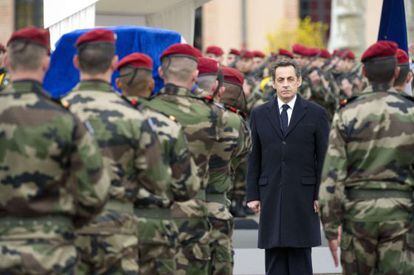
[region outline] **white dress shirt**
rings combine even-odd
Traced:
[[[288,121],[288,125],[289,125],[293,111],[294,106],[296,101],[297,96],[295,95],[293,99],[287,103],[284,103],[278,96],[277,98],[279,110],[279,114],[281,114],[283,110],[282,106],[285,104],[289,105],[290,108],[287,111]]]

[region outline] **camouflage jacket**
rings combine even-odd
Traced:
[[[109,185],[109,181],[104,169],[101,155],[95,142],[82,122],[59,104],[51,100],[37,81],[15,81],[7,89],[0,93],[0,194],[4,194],[0,197],[0,217],[36,217],[48,215],[59,215],[71,217],[77,223],[86,222],[101,210],[107,196]]]
[[[166,114],[175,117],[182,126],[187,139],[190,152],[197,166],[197,174],[200,180],[201,191],[206,189],[209,178],[209,163],[212,153],[213,148],[219,141],[220,128],[222,124],[221,117],[221,110],[207,103],[203,97],[192,94],[190,90],[171,84],[166,84],[164,88],[154,97],[148,101],[148,105],[152,108],[161,111]],[[191,212],[193,217],[202,217],[206,215],[206,210],[204,206],[199,203],[194,203],[192,207],[183,212]]]
[[[328,239],[336,238],[338,227],[344,218],[343,206],[346,199],[344,188],[367,189],[403,190],[412,190],[414,186],[414,107],[414,102],[397,93],[393,88],[375,87],[377,88],[368,87],[361,95],[350,100],[346,106],[342,108],[335,114],[331,130],[328,151],[325,159],[320,190],[321,219],[325,227],[326,235]]]
[[[140,98],[128,97],[132,104],[140,108],[140,110],[144,117],[151,120],[160,142],[162,146],[162,154],[166,162],[170,167],[172,179],[168,186],[167,192],[163,194],[149,194],[147,190],[143,189],[139,190],[138,195],[139,199],[136,204],[136,207],[150,207],[154,205],[167,208],[175,201],[185,201],[190,199],[196,195],[200,187],[200,182],[197,176],[197,168],[190,154],[184,132],[181,126],[173,116],[168,116],[147,106],[148,100]]]
[[[229,110],[224,110],[222,117],[223,125],[220,130],[220,135],[219,142],[214,145],[212,151],[213,152],[209,163],[209,181],[207,187],[207,205],[209,216],[221,219],[228,219],[232,218],[228,208],[230,203],[226,198],[226,193],[231,187],[234,179],[235,171],[238,166],[247,156],[251,149],[251,143],[250,132],[246,121],[238,114]],[[225,202],[209,198],[215,198],[211,195],[217,195],[222,193]]]
[[[105,161],[110,167],[110,199],[126,202],[137,202],[138,190],[142,188],[148,191],[148,194],[163,194],[167,192],[167,185],[171,180],[171,174],[168,166],[165,162],[162,155],[162,148],[154,129],[152,119],[147,119],[124,99],[115,93],[109,83],[97,80],[81,81],[66,98],[70,105],[70,110],[79,116],[81,120],[90,125],[94,133],[94,137],[97,141]]]

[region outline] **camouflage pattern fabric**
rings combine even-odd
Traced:
[[[136,274],[138,270],[137,260],[138,256],[138,224],[133,211],[133,204],[140,200],[138,193],[139,189],[148,190],[148,194],[167,192],[167,183],[171,181],[171,173],[161,154],[162,148],[152,126],[152,121],[148,120],[125,100],[116,94],[108,83],[101,81],[81,81],[67,97],[71,111],[79,115],[84,122],[90,124],[106,163],[111,167],[110,172],[110,202],[103,213],[86,226],[78,231],[78,242],[82,258],[82,263],[87,266],[88,272],[96,272],[100,274],[106,272],[126,274]]]
[[[19,81],[14,83],[0,94],[1,105],[0,110],[0,190],[2,195],[0,199],[0,274],[74,274],[77,258],[73,233],[75,226],[79,226],[90,220],[101,210],[107,195],[109,183],[97,145],[79,119],[47,96],[40,83],[33,81]]]
[[[411,237],[407,236],[407,231],[412,229],[412,211],[413,207],[412,196],[414,181],[414,173],[413,168],[414,158],[412,153],[414,149],[414,102],[397,93],[394,89],[386,86],[369,87],[359,96],[350,100],[348,104],[335,114],[331,130],[328,150],[325,160],[320,195],[321,218],[327,239],[336,239],[338,227],[342,224],[344,228],[345,239],[341,241],[344,250],[350,247],[347,242],[354,242],[354,247],[345,252],[343,262],[348,265],[351,253],[359,253],[361,261],[366,261],[366,265],[361,265],[364,271],[374,261],[380,269],[372,272],[392,270],[396,263],[384,262],[384,255],[374,254],[374,251],[385,253],[383,249],[389,249],[390,257],[400,257],[395,252],[404,242],[404,247],[412,245],[407,242]],[[350,190],[357,192],[367,191],[374,192],[382,191],[385,198],[371,199],[353,199],[348,196]],[[412,256],[412,251],[404,248],[401,252],[402,258],[398,261],[398,265],[406,265],[408,269],[413,262],[408,263],[404,258]],[[410,198],[393,198],[391,192],[398,192],[407,193]],[[372,274],[354,270],[355,263],[348,274]],[[367,236],[367,240],[361,240],[361,231]],[[394,273],[390,272],[384,274],[413,274],[411,273]],[[377,242],[370,243],[370,238],[376,238]]]
[[[207,104],[204,99],[196,95],[192,94],[190,90],[170,84],[166,84],[159,94],[148,102],[149,106],[164,113],[175,117],[182,126],[188,141],[189,149],[198,168],[198,176],[201,180],[201,190],[195,199],[190,200],[186,202],[174,203],[172,207],[172,214],[175,219],[180,232],[179,237],[180,250],[177,259],[177,274],[207,274],[210,259],[209,236],[210,226],[207,219],[207,210],[205,202],[205,191],[208,181],[208,176],[209,164],[214,144],[218,142],[219,138],[219,128],[221,124],[220,117],[220,111]]]
[[[211,258],[211,262],[212,272],[209,274],[232,274],[233,261],[232,254],[232,236],[233,228],[229,226],[233,224],[233,218],[229,210],[230,202],[227,198],[227,192],[232,186],[234,172],[240,162],[246,159],[247,155],[251,149],[251,142],[249,129],[244,119],[239,115],[229,110],[225,110],[222,116],[223,126],[220,130],[220,137],[219,142],[214,145],[212,151],[213,153],[209,163],[209,180],[206,191],[207,197],[207,205],[209,220],[213,222],[210,238]]]
[[[163,156],[170,167],[172,172],[172,179],[165,194],[151,194],[150,196],[146,190],[139,190],[138,195],[139,201],[135,204],[135,208],[139,208],[137,217],[139,222],[138,230],[140,238],[139,241],[139,258],[140,274],[173,274],[176,269],[175,256],[178,252],[178,228],[172,218],[157,218],[155,215],[151,217],[140,217],[139,212],[145,209],[162,207],[160,208],[169,209],[172,203],[178,201],[186,201],[194,197],[197,193],[200,187],[200,182],[197,176],[197,168],[191,156],[183,129],[176,121],[175,117],[166,115],[147,106],[148,101],[144,99],[140,99],[129,97],[130,102],[136,102],[142,107],[141,111],[146,118],[150,118],[158,135],[163,151]]]

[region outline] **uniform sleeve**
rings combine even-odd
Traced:
[[[239,165],[247,160],[247,155],[251,152],[252,148],[252,143],[250,130],[248,124],[243,120],[241,124],[241,126],[239,130],[239,149],[236,153],[231,162],[231,167],[233,174],[234,174]]]
[[[342,203],[344,199],[344,182],[347,176],[347,167],[346,144],[345,136],[343,130],[344,128],[338,113],[336,113],[333,120],[332,127],[330,132],[328,148],[323,167],[322,178],[319,194],[321,220],[323,224],[326,237],[330,240],[332,239],[336,239],[338,235],[338,228],[342,222],[343,216]]]
[[[146,119],[139,127],[136,122],[132,122],[137,141],[138,141],[137,147],[134,158],[134,169],[136,172],[136,179],[140,187],[143,187],[151,193],[160,194],[166,191],[168,184],[172,181],[171,176],[171,169],[169,165],[162,155],[162,148],[157,135],[153,127],[153,123],[151,119]]]
[[[70,162],[70,170],[71,174],[70,178],[73,183],[71,185],[74,191],[74,195],[76,210],[76,214],[75,224],[80,226],[86,223],[102,210],[102,208],[107,199],[110,183],[109,177],[107,173],[109,167],[104,167],[102,158],[98,146],[92,136],[83,123],[81,123],[75,116],[75,127],[73,135],[74,147]]]
[[[188,144],[183,131],[180,127],[177,138],[173,143],[171,147],[171,158],[170,163],[172,174],[172,179],[171,190],[176,201],[186,201],[192,198],[196,195],[200,188],[200,181],[197,175],[197,168],[188,148]]]

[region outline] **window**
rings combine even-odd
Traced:
[[[43,0],[15,0],[15,29],[19,29],[24,27],[31,26],[43,27]]]

